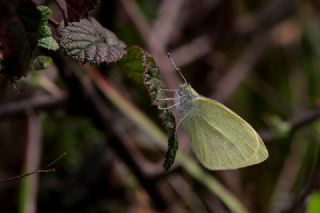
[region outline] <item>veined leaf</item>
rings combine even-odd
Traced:
[[[93,18],[87,19],[81,19],[80,22],[71,22],[66,26],[62,23],[58,29],[60,36],[60,44],[66,51],[66,53],[75,59],[80,61],[84,63],[87,62],[95,64],[99,64],[104,62],[109,63],[117,61],[126,53],[125,49],[126,45],[116,37],[114,33],[103,27]]]

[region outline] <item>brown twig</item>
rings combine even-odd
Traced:
[[[243,83],[248,87],[255,93],[261,97],[264,101],[276,110],[277,110],[280,115],[289,116],[292,111],[292,108],[290,104],[290,101],[281,95],[277,89],[273,87],[270,83],[261,78],[258,74],[252,72],[250,77],[251,81],[247,81]]]
[[[320,108],[317,108],[313,110],[308,112],[303,113],[288,120],[288,124],[291,128],[291,132],[292,132],[296,131],[305,126],[308,125],[317,120],[320,118]],[[262,138],[265,142],[269,142],[273,139],[270,131],[266,130],[267,131],[261,131],[260,134]]]
[[[277,178],[276,187],[274,187],[274,191],[270,200],[269,209],[267,212],[280,212],[284,205],[281,205],[289,200],[290,196],[290,192],[294,185],[295,181],[297,178],[300,170],[303,163],[303,159],[305,156],[307,148],[307,143],[302,143],[304,139],[305,135],[301,135],[294,137],[291,143],[290,150],[284,162],[278,179]]]
[[[12,182],[34,174],[41,173],[55,172],[56,171],[55,168],[48,169],[48,167],[50,167],[56,163],[60,160],[65,156],[66,156],[66,153],[64,153],[61,155],[53,161],[46,165],[42,167],[41,168],[31,172],[29,172],[25,174],[13,177],[2,179],[0,179],[0,183]]]
[[[67,6],[66,1],[60,0],[55,0],[55,1],[57,5],[60,9],[62,11],[63,17],[64,22],[67,23],[69,19],[68,14],[68,10]]]
[[[172,41],[173,34],[177,34],[177,32],[180,28],[182,23],[181,22],[181,11],[183,7],[183,6],[186,2],[183,0],[174,0],[176,1],[168,0],[164,0],[160,6],[158,12],[158,16],[154,23],[153,24],[152,35],[155,35],[162,44],[163,46],[167,46],[171,39]]]
[[[54,97],[46,95],[37,95],[37,96],[29,98],[29,99],[18,101],[12,103],[8,103],[6,104],[2,103],[0,107],[0,118],[3,118],[15,116],[24,115],[27,110],[33,109],[34,111],[41,110],[45,110],[53,108],[64,105],[68,102],[68,97],[69,96],[65,95]]]
[[[186,206],[188,206],[191,210],[191,212],[195,212],[200,213],[208,212],[202,200],[196,195],[194,193],[192,188],[185,178],[180,175],[173,175],[169,177],[168,178],[168,183],[174,190],[183,200],[184,201]]]
[[[151,28],[149,24],[140,11],[138,6],[134,0],[126,1],[128,0],[120,0],[121,3],[126,13],[130,18],[137,29],[139,33],[145,42],[151,54],[155,60],[162,74],[164,81],[169,88],[177,88],[179,81],[175,72],[173,72],[172,66],[170,62],[167,57],[167,53],[166,48],[160,41],[159,43],[157,36],[152,34]]]
[[[39,167],[41,159],[42,145],[42,119],[40,113],[35,113],[32,109],[27,112],[27,135],[26,152],[24,164],[23,169],[25,171],[39,171]],[[20,196],[24,198],[21,203],[20,208],[24,212],[36,212],[37,207],[36,203],[38,190],[38,172],[31,172],[28,179],[22,179],[22,183],[20,192]],[[27,177],[29,175],[23,175],[23,177]],[[13,178],[15,180],[19,179]],[[24,196],[27,194],[29,196]]]
[[[217,84],[214,88],[214,92],[209,96],[212,98],[223,102],[227,98],[230,96],[237,87],[244,79],[251,70],[252,68],[257,62],[271,46],[271,41],[269,33],[263,33],[255,38],[235,64],[231,67]]]
[[[317,168],[319,168],[319,144],[317,144],[315,150],[314,148],[314,153],[312,166],[310,172],[310,174],[303,188],[302,189],[291,201],[283,210],[282,212],[285,213],[290,213],[296,211],[297,209],[302,207],[306,200],[308,196],[314,189],[314,185],[317,184],[318,180],[318,175]]]
[[[59,26],[59,22],[53,19],[54,18],[49,18],[48,23],[49,21],[49,25],[50,23],[53,27],[57,28]]]
[[[204,34],[192,40],[192,41],[173,50],[171,53],[178,67],[182,67],[187,65],[203,57],[212,51],[212,47],[211,42],[209,38],[209,35],[205,34]]]
[[[297,0],[273,0],[269,2],[262,8],[257,12],[253,14],[241,19],[238,23],[235,24],[234,29],[235,34],[240,35],[238,36],[244,37],[255,34],[260,31],[265,31],[269,28],[278,23],[283,19],[288,16],[289,12],[297,5]]]

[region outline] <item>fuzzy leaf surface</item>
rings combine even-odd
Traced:
[[[169,109],[165,109],[168,105],[166,101],[160,100],[167,97],[165,90],[164,92],[165,86],[161,79],[159,69],[156,65],[152,57],[148,53],[144,53],[143,57],[144,75],[144,82],[149,92],[150,97],[153,105],[155,105],[159,110],[159,114],[167,131],[168,137],[168,148],[165,157],[165,161],[163,167],[167,170],[173,165],[176,155],[178,148],[178,141],[176,131],[176,124],[175,119],[173,115]]]
[[[121,41],[117,37],[114,33],[103,27],[93,18],[87,19],[82,19],[78,22],[71,22],[65,27],[63,23],[59,26],[58,30],[60,37],[60,44],[65,50],[67,54],[75,59],[84,63],[88,62],[93,64],[108,63],[115,62],[122,58],[126,51],[125,49],[126,45]]]

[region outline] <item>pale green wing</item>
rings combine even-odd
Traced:
[[[203,97],[199,97],[193,102],[190,113],[182,120],[182,124],[190,138],[193,150],[203,165],[209,169],[215,170],[224,169],[234,169],[259,163],[265,160],[268,156],[268,152],[262,140],[255,130],[245,121],[239,116],[223,105],[213,100]]]

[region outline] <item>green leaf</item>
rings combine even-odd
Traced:
[[[143,85],[144,83],[144,78],[143,74],[144,66],[142,62],[142,58],[144,53],[143,49],[137,46],[131,46],[127,48],[126,53],[118,62],[117,65],[119,65],[120,69],[125,72],[127,76],[137,83]]]
[[[318,213],[320,210],[320,192],[318,191],[313,193],[312,193],[308,200],[306,213]]]
[[[48,20],[52,14],[52,13],[49,7],[42,5],[41,5],[36,8],[39,10],[41,18],[40,16],[40,24],[45,25],[46,25]]]
[[[45,56],[41,55],[37,57],[33,60],[31,67],[31,70],[37,71],[42,70],[46,68],[52,64],[53,62],[52,58],[48,56]]]
[[[165,86],[161,79],[159,69],[156,65],[152,57],[148,53],[144,53],[143,57],[144,73],[144,82],[149,92],[150,97],[153,105],[157,106],[159,110],[159,114],[167,131],[168,137],[168,149],[165,156],[164,168],[167,170],[171,167],[174,162],[177,150],[178,150],[178,141],[176,133],[176,126],[175,119],[172,113],[167,109],[162,109],[168,106],[167,101],[159,100],[167,97],[165,90],[164,92]]]
[[[37,8],[40,12],[40,18],[39,31],[39,35],[38,46],[42,47],[49,50],[55,50],[59,49],[59,46],[57,42],[52,36],[52,32],[50,27],[48,25],[47,27],[49,17],[52,15],[51,9],[46,6],[41,6],[43,5],[37,7]]]
[[[38,40],[38,46],[42,47],[49,50],[55,50],[59,49],[59,46],[55,39],[53,37],[49,36],[50,37],[45,37]]]
[[[122,59],[118,61],[117,65],[119,65],[121,70],[125,72],[127,76],[134,80],[136,83],[145,85],[149,93],[150,98],[153,105],[159,109],[159,115],[166,130],[168,135],[168,149],[165,156],[164,168],[167,170],[171,167],[174,162],[177,150],[178,150],[178,141],[176,133],[176,126],[174,117],[171,112],[167,109],[160,109],[168,106],[166,101],[158,100],[159,99],[166,98],[166,92],[164,92],[165,86],[162,80],[161,81],[159,70],[154,61],[152,57],[144,51],[141,47],[137,46],[132,46],[127,48],[127,52]]]
[[[59,26],[58,31],[60,35],[60,44],[66,51],[66,53],[75,59],[80,61],[83,63],[87,62],[95,64],[99,64],[104,62],[108,63],[115,62],[122,58],[126,51],[125,50],[126,45],[116,37],[114,33],[103,27],[93,18],[87,19],[82,19],[78,22],[71,22],[65,27],[63,23]]]

